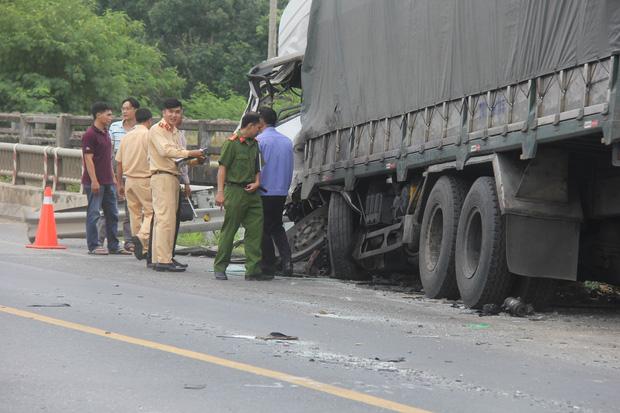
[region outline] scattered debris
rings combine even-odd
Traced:
[[[206,385],[204,384],[185,384],[183,388],[185,389],[194,390],[201,390],[206,388]]]
[[[49,307],[71,307],[71,305],[67,303],[57,303],[53,304],[38,304],[28,305],[28,307],[34,307],[38,308]]]
[[[291,341],[298,340],[298,337],[294,336],[285,335],[285,334],[278,332],[271,332],[268,336],[262,337],[256,337],[256,338],[264,340],[289,340]]]
[[[375,357],[374,360],[378,361],[396,363],[403,362],[405,361],[405,357],[389,358],[383,358]]]
[[[490,324],[484,323],[472,323],[465,325],[470,329],[475,330],[479,330],[486,329],[490,327]]]
[[[558,307],[595,308],[618,308],[620,305],[620,287],[610,285],[605,283],[592,281],[580,282],[565,281],[560,284],[556,290],[554,299],[551,306]]]
[[[517,317],[523,317],[534,314],[534,307],[530,304],[524,303],[519,296],[519,298],[507,297],[502,305],[502,309],[507,312],[511,315]]]
[[[501,311],[501,307],[496,304],[493,303],[489,304],[484,304],[479,314],[480,317],[487,316],[491,316],[498,315]]]
[[[215,337],[222,338],[243,339],[253,340],[256,339],[256,336],[244,335],[218,335]]]

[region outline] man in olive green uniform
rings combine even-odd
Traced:
[[[261,197],[257,191],[260,187],[259,174],[259,151],[258,144],[255,139],[260,130],[260,116],[255,113],[246,113],[242,118],[240,130],[234,134],[223,144],[219,164],[217,180],[218,187],[215,200],[217,205],[225,207],[225,217],[220,236],[214,267],[215,278],[219,280],[227,280],[225,271],[229,263],[233,247],[234,236],[241,224],[245,229],[244,245],[246,258],[246,280],[270,280],[274,276],[261,273],[259,265],[261,258],[261,246],[263,223],[263,214]]]
[[[154,215],[154,222],[152,234],[152,247],[151,251],[153,267],[156,271],[179,272],[185,271],[184,267],[173,263],[172,256],[175,232],[176,214],[179,198],[179,171],[174,159],[192,157],[202,158],[203,153],[199,150],[185,150],[180,144],[176,125],[182,112],[182,103],[176,99],[168,99],[164,101],[163,118],[159,123],[151,127],[148,134],[148,149],[149,167],[151,175],[150,182],[152,193],[152,203]]]

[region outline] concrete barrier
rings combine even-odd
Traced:
[[[24,185],[17,186],[7,183],[0,183],[0,216],[22,221],[24,214],[40,209],[43,199],[43,189],[39,187]],[[87,203],[86,195],[72,192],[59,191],[53,194],[54,209],[57,211],[74,208],[86,207]]]

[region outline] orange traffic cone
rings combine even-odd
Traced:
[[[52,197],[52,192],[50,187],[45,187],[43,203],[40,213],[40,217],[36,236],[34,244],[26,245],[27,248],[46,249],[64,249],[67,247],[58,244],[56,227]]]

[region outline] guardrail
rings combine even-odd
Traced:
[[[75,184],[80,185],[83,168],[82,163],[82,151],[78,149],[19,144],[13,144],[0,142],[0,175],[10,177],[12,185],[27,185],[43,187],[51,183],[53,191],[66,189],[66,184]]]
[[[196,209],[197,218],[191,221],[182,222],[179,229],[179,233],[194,232],[207,232],[220,230],[223,224],[224,216],[224,212],[219,208],[204,208],[200,209]],[[85,231],[86,211],[59,212],[55,212],[55,217],[57,232],[58,239],[73,238],[85,238]],[[36,211],[32,211],[25,214],[24,220],[27,225],[27,235],[30,242],[34,242],[39,222],[39,213]],[[119,211],[119,221],[118,232],[119,236],[123,236],[122,222],[126,212],[121,208]]]
[[[94,121],[88,116],[79,116],[68,114],[32,114],[10,113],[0,113],[0,142],[51,146],[67,148],[79,148],[81,144],[81,137],[84,132]],[[233,132],[237,126],[236,122],[225,120],[197,120],[185,119],[180,129],[197,134],[194,145],[189,146],[202,147],[209,146],[212,139],[216,134],[221,133],[227,134]],[[155,117],[155,121],[160,120]]]
[[[83,173],[82,150],[56,147],[5,143],[0,141],[0,176],[9,177],[12,185],[28,185],[42,188],[51,184],[53,191],[65,190],[68,184],[80,185],[80,192],[82,192],[81,179]],[[217,168],[217,163],[211,162],[202,166],[203,173],[209,169],[213,170]],[[213,153],[219,152],[219,148],[211,148]]]

